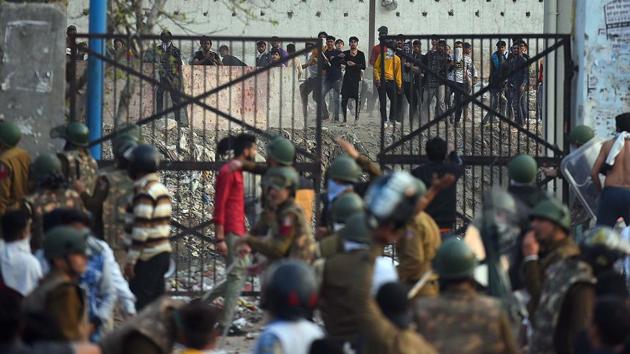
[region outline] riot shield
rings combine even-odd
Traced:
[[[594,187],[591,176],[592,169],[598,156],[604,140],[597,137],[595,137],[586,144],[582,146],[568,155],[561,161],[560,170],[565,179],[569,184],[579,202],[591,217],[595,219],[599,194]]]

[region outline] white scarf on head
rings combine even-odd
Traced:
[[[623,148],[625,144],[625,140],[630,140],[630,133],[623,131],[618,134],[612,146],[606,159],[606,164],[610,165],[610,166],[614,165],[615,159],[620,152]]]

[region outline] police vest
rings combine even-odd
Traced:
[[[70,150],[57,155],[59,158],[66,161],[68,170],[66,172],[68,181],[71,186],[74,181],[81,180],[85,185],[87,194],[92,195],[95,187],[98,168],[96,161],[86,153],[80,150]]]
[[[104,239],[114,250],[123,249],[125,246],[125,233],[124,226],[127,222],[126,217],[127,215],[126,208],[133,196],[133,182],[128,176],[126,171],[117,169],[101,175],[107,179],[109,186],[107,197],[103,203],[102,217],[103,227],[103,235]]]
[[[123,346],[125,339],[130,335],[134,333],[140,334],[152,342],[160,349],[162,354],[167,354],[171,353],[176,337],[176,328],[172,317],[174,312],[183,306],[183,302],[177,301],[165,296],[158,299],[149,305],[137,316],[126,322],[123,326],[106,336],[101,342],[101,346],[103,354],[114,354],[125,353]]]
[[[561,308],[565,298],[570,288],[577,283],[583,283],[594,284],[596,281],[592,274],[592,270],[588,264],[572,257],[559,261],[550,266],[546,272],[546,279],[543,286],[538,307],[534,315],[533,321],[534,331],[530,342],[529,353],[544,354],[548,353],[552,354],[556,353],[553,341]]]

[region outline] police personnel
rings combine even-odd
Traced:
[[[250,251],[256,251],[267,257],[270,262],[283,258],[291,258],[311,262],[315,254],[315,245],[310,226],[306,223],[302,209],[297,205],[294,198],[298,182],[298,173],[291,167],[273,167],[265,174],[263,186],[266,190],[268,206],[273,213],[263,228],[267,228],[271,231],[269,237],[257,237],[258,235],[249,235],[237,241],[241,253],[244,254]]]
[[[457,238],[452,238],[445,241],[439,249],[433,264],[435,271],[439,274],[440,295],[432,298],[422,298],[417,300],[414,310],[414,319],[418,330],[440,353],[514,353],[518,352],[508,317],[499,301],[477,293],[474,272],[478,262],[474,253],[463,241]]]
[[[363,211],[364,206],[363,201],[360,196],[353,192],[349,192],[342,195],[333,202],[331,213],[332,218],[330,228],[333,233],[318,241],[319,258],[327,258],[342,251],[343,250],[342,239],[339,235],[339,233],[346,225],[347,220],[353,215],[359,212]]]
[[[36,289],[24,299],[23,308],[27,318],[27,328],[37,328],[46,333],[37,333],[43,338],[68,341],[82,341],[87,340],[88,333],[87,316],[87,306],[84,292],[78,283],[79,278],[87,270],[87,245],[85,235],[73,227],[65,226],[59,226],[50,230],[46,235],[43,246],[45,259],[49,262],[51,270]],[[50,328],[36,322],[45,318],[50,320]]]
[[[30,156],[27,151],[17,146],[21,138],[21,133],[19,128],[15,123],[8,121],[0,122],[0,216],[4,214],[6,210],[17,205],[28,192],[29,167],[31,160]]]
[[[580,250],[569,234],[571,222],[569,209],[553,198],[539,203],[531,213],[533,231],[526,235],[523,244],[525,280],[527,289],[531,296],[530,303],[533,331],[529,348],[529,353],[573,353],[575,340],[579,332],[587,328],[592,312],[595,298],[594,281],[591,266],[579,259]]]
[[[130,233],[131,246],[128,252],[125,267],[125,274],[129,280],[130,287],[137,299],[136,308],[140,310],[165,292],[165,281],[164,276],[170,266],[170,256],[172,249],[170,242],[170,223],[172,210],[171,199],[169,192],[165,185],[160,182],[159,170],[160,154],[154,146],[143,144],[139,144],[128,153],[129,158],[128,173],[134,184],[134,191],[132,201],[127,208],[132,223],[126,226],[126,230]]]
[[[31,246],[34,251],[40,248],[43,240],[43,215],[52,211],[58,207],[76,209],[83,211],[84,207],[80,195],[73,189],[69,189],[67,185],[67,181],[62,171],[62,165],[58,157],[53,154],[41,154],[31,163],[30,170],[31,177],[35,186],[35,192],[25,198],[24,203],[31,213],[33,221],[32,231]]]
[[[85,124],[78,122],[71,122],[64,126],[59,126],[51,130],[51,138],[63,138],[66,142],[63,152],[57,155],[61,161],[63,168],[63,172],[71,186],[74,186],[76,181],[80,181],[84,184],[86,192],[91,195],[95,187],[96,183],[98,166],[96,162],[90,155],[88,150],[89,142],[89,129]]]

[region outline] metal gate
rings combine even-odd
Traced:
[[[260,148],[275,135],[284,135],[296,145],[296,168],[311,181],[318,197],[320,184],[321,129],[320,106],[312,100],[310,109],[302,110],[300,90],[308,70],[301,71],[305,56],[311,52],[310,44],[318,41],[313,38],[273,38],[277,42],[293,45],[294,51],[280,53],[281,60],[268,64],[266,55],[258,52],[256,48],[264,42],[270,50],[270,37],[172,36],[172,44],[180,50],[180,58],[166,64],[159,53],[160,35],[103,35],[79,34],[71,40],[68,67],[68,105],[71,119],[82,120],[84,113],[86,56],[93,56],[105,62],[103,118],[103,136],[90,144],[102,146],[104,164],[112,163],[111,138],[131,124],[142,127],[145,142],[155,145],[165,156],[161,166],[163,180],[173,195],[172,243],[175,268],[169,279],[170,294],[192,296],[200,294],[222,276],[222,259],[213,249],[214,224],[212,218],[215,175],[227,157],[218,155],[215,148],[221,138],[243,132],[256,134]],[[257,177],[246,174],[246,205],[250,224],[256,212]],[[107,42],[107,55],[103,56],[88,50],[85,39],[102,38]],[[209,40],[214,53],[219,54],[220,47],[223,57],[204,52],[195,60],[197,49]],[[172,67],[178,67],[167,83],[163,78]],[[321,88],[322,67],[320,62],[316,67],[318,80]],[[247,292],[255,291],[254,278]]]
[[[445,111],[435,110],[420,100],[420,114],[413,115],[404,107],[411,101],[405,93],[397,96],[398,102],[391,102],[392,107],[401,102],[403,115],[399,123],[387,124],[381,120],[381,151],[378,157],[381,164],[391,168],[411,169],[427,161],[425,144],[431,137],[440,136],[453,145],[464,162],[465,172],[457,184],[457,209],[459,230],[475,217],[484,190],[495,185],[508,185],[506,165],[515,154],[524,153],[533,156],[541,166],[559,166],[567,144],[563,137],[570,127],[571,85],[573,70],[570,35],[544,34],[540,35],[524,34],[498,34],[494,35],[408,35],[390,36],[382,39],[381,46],[395,47],[397,41],[404,42],[417,40],[422,47],[421,53],[425,54],[431,47],[431,41],[443,40],[453,50],[457,41],[468,45],[476,75],[465,74],[470,81],[460,85],[455,84],[452,77],[434,71],[421,60],[413,59],[413,48],[405,45],[395,51],[402,59],[416,65],[424,75],[434,74],[444,90]],[[526,61],[512,70],[501,72],[498,82],[502,82],[519,70],[527,70],[527,83],[521,95],[493,85],[488,81],[491,58],[497,43],[502,40],[506,42],[508,52],[511,44],[522,42],[528,51]],[[541,173],[537,179],[540,186],[546,185],[563,199],[567,192],[567,186],[552,177],[546,177]],[[412,81],[412,90],[429,92],[424,81]],[[524,123],[520,125],[516,123],[516,109],[520,109]],[[462,112],[461,121],[456,122],[456,114],[461,108]],[[498,104],[489,99],[498,92]],[[440,100],[436,97],[436,107]]]

